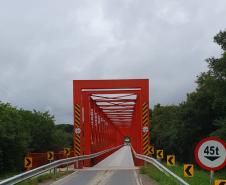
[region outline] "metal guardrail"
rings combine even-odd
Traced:
[[[83,160],[84,160],[96,157],[101,155],[105,153],[120,147],[124,145],[121,145],[110,149],[93,154],[80,156],[67,158],[65,159],[58,160],[48,164],[42,166],[28,171],[10,178],[9,178],[5,180],[0,182],[0,185],[12,185],[20,182],[30,178],[34,176],[36,176],[42,173],[51,169],[54,169],[58,167],[59,166],[69,163],[73,162],[77,162],[78,165],[78,161]]]
[[[132,146],[131,147],[133,152],[136,158],[141,159],[148,162],[152,164],[159,170],[163,172],[167,175],[170,175],[176,179],[182,184],[185,185],[189,185],[189,184],[175,174],[168,169],[163,165],[156,160],[154,158],[143,155],[137,154],[134,150]]]

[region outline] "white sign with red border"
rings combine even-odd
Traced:
[[[213,137],[209,137],[200,141],[196,147],[195,152],[195,158],[200,167],[201,167],[206,170],[213,171],[214,171],[218,170],[226,165],[226,143],[222,140],[218,138]]]
[[[149,130],[150,129],[146,126],[144,126],[142,130],[143,130],[144,133],[147,133]]]

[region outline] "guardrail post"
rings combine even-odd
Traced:
[[[161,163],[161,159],[155,159],[160,163]]]
[[[68,162],[67,164],[67,172],[68,170]],[[68,154],[67,157],[68,159]]]
[[[50,168],[50,172],[51,174],[51,170]],[[50,162],[51,164],[51,159]]]
[[[56,176],[57,172],[57,167],[55,167],[54,170],[54,176]]]
[[[79,165],[79,161],[77,159],[76,164],[76,169],[80,168],[79,167],[78,163]]]

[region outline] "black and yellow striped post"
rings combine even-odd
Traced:
[[[149,136],[149,129],[148,130],[144,132],[143,130],[143,155],[147,155],[148,157],[149,153],[149,147],[148,143],[150,142],[148,142]],[[145,127],[146,129],[146,127],[149,128],[148,122],[148,106],[147,102],[144,102],[143,105],[143,128]]]
[[[80,148],[81,147],[80,144],[81,144],[80,139],[80,133],[78,132],[76,132],[78,130],[80,130],[81,133],[80,127],[80,104],[75,104],[75,131],[76,135],[75,136],[75,140],[74,144],[75,142],[75,146],[74,149],[75,147],[75,152],[76,156],[80,156],[81,155]]]

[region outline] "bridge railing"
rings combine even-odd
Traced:
[[[141,159],[152,164],[159,170],[162,172],[163,172],[167,175],[170,175],[174,178],[178,180],[181,184],[185,185],[189,185],[189,184],[179,177],[164,166],[156,160],[154,158],[146,156],[147,155],[141,155],[136,153],[132,146],[131,147],[131,148],[133,152],[135,157],[139,159]]]
[[[39,167],[28,171],[5,180],[0,182],[0,185],[10,185],[15,184],[30,178],[38,175],[44,172],[49,170],[54,169],[54,173],[56,176],[57,167],[62,165],[70,163],[75,162],[78,164],[78,161],[83,160],[94,158],[108,152],[123,146],[124,145],[122,145],[106,150],[96,153],[93,154],[80,156],[67,158],[65,159],[58,160],[53,162]]]

